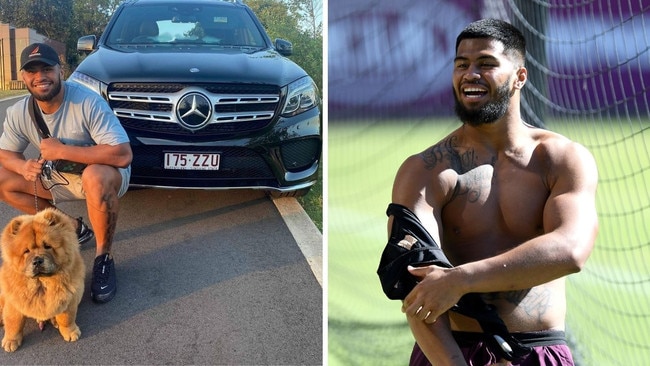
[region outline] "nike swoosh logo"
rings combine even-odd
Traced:
[[[100,289],[102,290],[108,287],[107,285],[105,286],[101,286]]]

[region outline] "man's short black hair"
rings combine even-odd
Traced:
[[[504,45],[504,53],[511,54],[517,58],[523,63],[525,59],[525,52],[526,42],[522,33],[515,27],[509,23],[498,19],[482,19],[469,24],[458,36],[456,42],[456,51],[457,53],[460,42],[465,39],[485,38],[497,40]]]

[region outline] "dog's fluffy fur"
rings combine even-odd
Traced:
[[[13,352],[21,345],[23,337],[23,329],[27,318],[32,318],[40,322],[51,321],[66,341],[76,341],[82,333],[76,323],[77,309],[84,293],[85,269],[79,247],[74,220],[56,209],[46,209],[34,215],[24,215],[14,218],[3,230],[1,240],[2,264],[0,268],[0,307],[5,330],[2,346],[6,352]]]

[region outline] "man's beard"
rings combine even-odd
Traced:
[[[514,92],[509,90],[509,83],[505,83],[497,88],[497,94],[495,99],[489,101],[484,105],[475,109],[467,109],[460,101],[454,90],[455,106],[455,112],[462,122],[467,123],[473,126],[480,126],[480,125],[493,123],[505,115],[509,107],[510,99]]]
[[[59,79],[58,81],[54,81],[53,84],[52,89],[46,94],[40,94],[36,93],[36,88],[32,89],[33,88],[28,87],[29,90],[36,100],[46,102],[48,102],[54,99],[54,97],[58,95],[61,90],[61,82]]]

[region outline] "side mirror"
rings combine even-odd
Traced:
[[[278,52],[282,55],[284,56],[288,56],[292,55],[293,51],[292,50],[292,43],[288,41],[283,39],[277,38],[275,41],[275,47]]]
[[[94,35],[88,35],[79,38],[77,44],[77,51],[84,53],[88,53],[92,52],[95,48],[96,42],[96,36]]]

